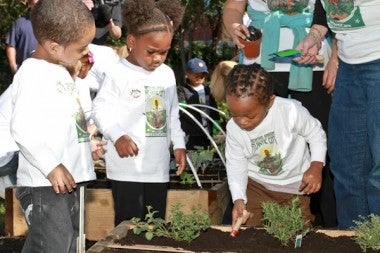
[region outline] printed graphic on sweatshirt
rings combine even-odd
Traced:
[[[344,29],[351,28],[359,28],[365,26],[358,4],[358,0],[324,0],[322,2],[326,11],[327,16],[327,20],[330,26],[335,29],[344,28]]]
[[[71,96],[71,95],[75,94],[77,90],[76,91],[76,86],[74,82],[69,82],[65,83],[57,82],[56,87],[59,93],[66,93]]]
[[[272,11],[277,11],[290,15],[301,13],[307,9],[308,8],[309,0],[267,0],[267,4],[269,9]]]
[[[87,130],[87,126],[84,113],[82,107],[78,98],[76,99],[78,104],[79,105],[78,110],[74,115],[75,122],[76,128],[77,133],[78,143],[87,142],[89,142],[90,141],[89,136],[90,135]]]
[[[256,159],[256,163],[259,167],[259,173],[276,176],[283,172],[282,163],[283,165],[281,154],[276,151],[277,143],[274,132],[270,132],[266,134],[251,140],[251,144],[252,150],[255,154]]]
[[[162,87],[153,87],[145,86],[145,103],[146,127],[145,131],[147,137],[165,137],[167,134],[166,110],[165,105],[165,89]]]

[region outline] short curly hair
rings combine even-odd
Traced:
[[[79,40],[81,34],[85,34],[89,27],[90,26],[95,26],[95,22],[92,14],[90,11],[81,0],[39,0],[32,9],[31,14],[31,21],[34,34],[38,42],[41,43],[47,40],[51,40],[62,45],[66,45]]]
[[[228,75],[226,85],[226,95],[238,97],[256,96],[260,104],[264,105],[268,105],[271,97],[274,93],[274,85],[277,80],[273,78],[271,74],[265,70],[257,63],[254,63],[249,65],[239,64],[235,65]]]
[[[137,36],[146,34],[152,32],[166,31],[172,33],[176,30],[182,21],[184,9],[180,1],[176,0],[126,0],[123,5],[122,14],[124,23],[128,33]]]

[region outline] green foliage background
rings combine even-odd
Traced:
[[[27,7],[23,3],[23,1],[17,0],[0,0],[0,42],[0,93],[4,91],[8,86],[11,82],[12,78],[12,74],[7,61],[5,51],[5,40],[8,33],[14,20],[23,15],[27,12]]]
[[[167,58],[166,63],[171,66],[176,74],[178,84],[184,83],[185,79],[184,71],[187,60],[194,57],[198,57],[204,59],[209,66],[210,75],[216,64],[223,60],[231,60],[237,53],[236,47],[226,42],[221,40],[222,32],[222,13],[225,0],[181,0],[186,8],[183,21],[173,38],[172,47]],[[9,31],[14,20],[26,13],[27,9],[23,3],[27,0],[0,0],[0,81],[0,93],[6,89],[11,82],[13,76],[8,65],[5,53],[5,40],[6,36]],[[194,41],[193,32],[203,27],[210,27],[211,37],[208,41]],[[123,35],[121,39],[117,40],[109,40],[109,44],[121,46],[125,44],[125,30],[123,27]]]

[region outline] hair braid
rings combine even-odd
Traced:
[[[255,64],[247,65],[239,64],[234,66],[229,75],[227,79],[226,94],[232,96],[241,97],[256,96],[261,104],[265,105],[269,103],[270,98],[273,94],[273,86],[275,79],[266,71],[258,64],[254,63]]]

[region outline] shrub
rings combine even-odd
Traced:
[[[139,218],[133,218],[132,221],[134,224],[133,232],[136,234],[140,234],[145,232],[145,236],[147,240],[150,240],[156,236],[159,237],[165,237],[170,238],[176,241],[185,241],[189,242],[193,240],[199,236],[201,231],[207,230],[210,226],[211,220],[208,214],[200,205],[192,210],[190,214],[186,214],[181,211],[181,204],[176,204],[171,207],[171,214],[169,218],[169,223],[165,223],[165,220],[158,218],[154,218],[154,214],[157,213],[151,206],[147,206],[148,212],[145,218],[145,222],[141,222]]]
[[[289,242],[294,240],[296,235],[299,234],[305,235],[308,233],[309,229],[305,226],[305,222],[302,216],[301,208],[299,206],[299,197],[294,197],[289,204],[284,206],[274,202],[264,202],[262,203],[264,222],[264,226],[267,232],[272,235],[276,238],[280,240],[282,245],[287,246]]]
[[[355,232],[354,240],[361,248],[365,253],[367,249],[379,250],[380,248],[380,216],[374,215],[376,214],[372,214],[367,217],[360,216],[360,220],[354,221],[356,227],[354,228]]]

